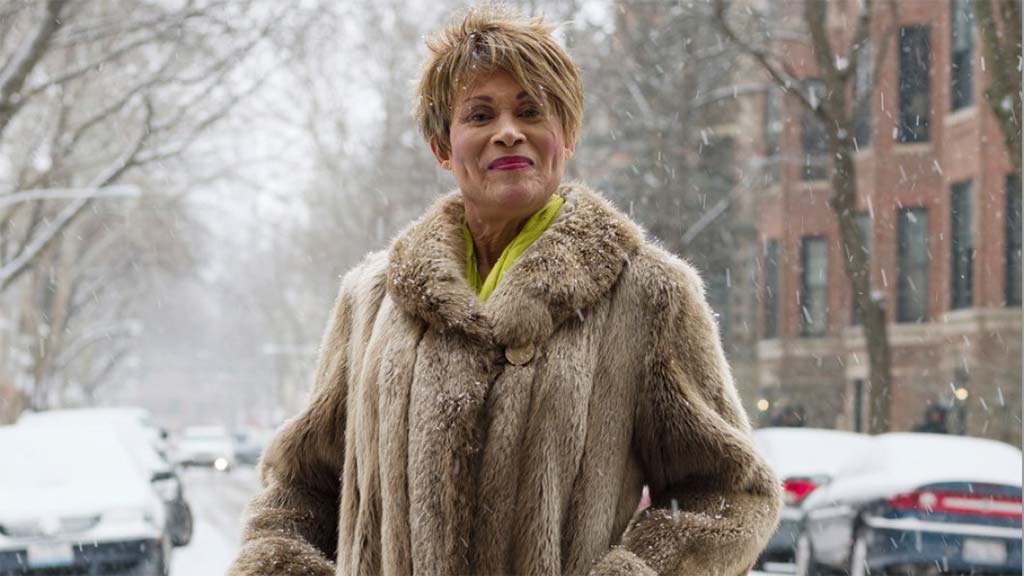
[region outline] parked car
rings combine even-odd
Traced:
[[[46,411],[22,414],[16,425],[24,427],[59,428],[65,430],[78,430],[98,427],[112,430],[120,441],[127,447],[135,462],[148,476],[159,497],[163,500],[167,513],[168,527],[173,546],[186,546],[191,540],[193,529],[193,516],[178,472],[167,458],[166,435],[152,423],[152,418],[147,410],[135,407],[103,407]]]
[[[178,440],[176,450],[176,459],[182,466],[206,466],[211,467],[218,471],[228,471],[235,466],[234,444],[231,436],[223,426],[196,426],[185,429]]]
[[[125,574],[153,576],[167,575],[171,551],[164,506],[147,477],[135,463],[129,451],[110,429],[12,426],[0,429],[0,460],[4,463],[0,477],[0,575],[60,574]]]
[[[142,437],[157,453],[161,457],[166,460],[168,456],[166,437],[166,432],[156,426],[149,411],[141,407],[129,406],[116,406],[114,407],[100,407],[65,409],[23,413],[18,420],[18,424],[26,424],[49,423],[65,425],[72,425],[77,423],[90,424],[112,424],[128,426],[133,429],[133,433]]]
[[[867,435],[852,432],[823,429],[799,428],[764,428],[753,431],[754,443],[783,483],[784,506],[780,515],[780,523],[758,561],[757,566],[769,570],[791,570],[794,560],[801,515],[800,506],[803,500],[818,488],[830,483],[844,464],[859,457],[870,439]]]
[[[804,501],[796,557],[796,573],[804,576],[838,572],[858,576],[869,574],[1021,574],[1022,452],[1009,445],[986,439],[919,433],[893,433],[873,437],[860,459],[838,475],[834,482],[815,491]]]
[[[254,466],[258,463],[263,452],[273,437],[274,430],[270,429],[250,429],[236,432],[233,437],[235,443],[234,448],[235,460],[240,464]]]

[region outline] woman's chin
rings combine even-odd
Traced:
[[[531,213],[542,207],[550,197],[551,193],[547,191],[542,187],[532,183],[518,184],[497,185],[489,196],[495,205],[510,214],[520,214]]]

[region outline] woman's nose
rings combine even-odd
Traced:
[[[509,147],[513,146],[525,140],[525,136],[523,134],[514,118],[504,117],[500,117],[498,123],[496,132],[492,138],[492,142],[500,144]]]

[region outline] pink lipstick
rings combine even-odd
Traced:
[[[533,161],[527,157],[521,156],[505,156],[494,160],[488,166],[488,170],[515,170],[529,167],[533,165]]]

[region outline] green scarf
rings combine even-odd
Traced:
[[[559,213],[564,203],[564,199],[555,193],[546,205],[540,210],[530,217],[516,237],[506,246],[497,262],[493,266],[485,280],[481,280],[479,276],[475,247],[468,223],[464,223],[463,229],[466,252],[466,261],[467,281],[477,294],[480,301],[485,301],[495,289],[503,276],[512,266],[515,260],[535,241],[540,237]]]

